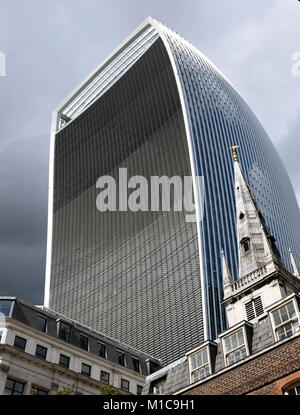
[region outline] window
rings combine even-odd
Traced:
[[[48,392],[44,390],[34,386],[32,386],[31,389],[31,395],[47,395],[48,393]]]
[[[234,333],[224,338],[225,352],[225,357],[227,365],[230,365],[246,357],[247,355],[247,351],[245,342],[244,337],[243,329],[240,329]]]
[[[139,385],[137,385],[137,395],[141,395],[142,393],[143,387]]]
[[[260,316],[260,315],[264,314],[264,311],[262,301],[260,296],[252,300],[245,304],[245,308],[247,317],[247,320],[250,321]]]
[[[37,329],[43,332],[46,332],[47,319],[39,315],[37,315]]]
[[[59,365],[60,365],[66,368],[69,368],[70,359],[69,357],[62,354],[61,353],[59,360]]]
[[[25,384],[14,380],[9,378],[7,378],[4,393],[4,395],[23,395],[24,391],[24,386]]]
[[[132,358],[133,362],[134,371],[139,372],[140,372],[140,364],[138,359],[134,358]]]
[[[88,349],[88,337],[86,335],[80,334],[80,347],[83,349],[87,351]]]
[[[160,369],[160,365],[159,364],[152,361],[148,360],[147,365],[149,374],[151,374],[159,370]]]
[[[190,361],[190,370],[192,383],[202,379],[208,375],[210,374],[209,356],[208,352],[208,348],[207,347],[197,352],[189,357]]]
[[[281,340],[285,338],[290,336],[299,330],[299,322],[293,301],[291,301],[272,312],[273,319],[275,328],[275,336],[277,340]]]
[[[291,387],[290,387],[284,391],[284,394],[287,395],[300,395],[300,385],[298,382],[295,386],[295,384]]]
[[[8,300],[0,300],[0,315],[4,315],[5,317],[9,317],[10,313],[10,312],[12,301]]]
[[[36,348],[35,356],[40,358],[44,360],[46,359],[47,352],[47,348],[40,345],[37,345]]]
[[[164,394],[165,385],[166,381],[166,375],[165,377],[158,379],[152,382],[151,385],[150,389],[150,393],[158,395],[160,395]]]
[[[25,351],[26,344],[27,340],[21,337],[16,335],[15,338],[14,343],[14,347],[15,347],[20,350],[23,351]]]
[[[117,351],[118,355],[118,363],[123,366],[125,366],[125,356],[124,352],[120,351]]]
[[[70,342],[71,332],[71,327],[70,325],[60,321],[59,324],[59,338],[65,340],[65,341]]]
[[[83,374],[87,376],[90,376],[91,374],[91,366],[84,363],[82,363],[81,372],[81,374]]]
[[[125,391],[129,392],[129,381],[122,379],[121,380],[121,388],[124,392]]]
[[[250,249],[250,238],[248,237],[244,237],[240,242],[241,245],[243,246],[244,252],[248,252]]]
[[[100,377],[100,381],[107,384],[109,383],[109,373],[106,372],[101,370]]]
[[[98,345],[99,343],[99,356],[106,359],[106,345],[102,343],[99,342]]]

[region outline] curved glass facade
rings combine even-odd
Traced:
[[[291,269],[288,253],[289,245],[298,255],[297,260],[300,264],[299,252],[300,240],[300,216],[299,207],[290,181],[285,168],[271,141],[253,113],[234,88],[209,60],[183,38],[164,26],[163,30],[170,46],[179,75],[187,111],[190,132],[193,144],[193,152],[197,174],[205,178],[205,193],[204,216],[202,224],[203,256],[206,282],[205,289],[209,322],[209,335],[212,339],[216,337],[217,333],[225,329],[224,309],[220,305],[222,298],[221,251],[223,247],[232,274],[236,279],[238,275],[234,195],[233,166],[231,154],[229,147],[236,144],[240,146],[240,161],[256,199],[271,231],[277,240],[278,247],[289,270]]]
[[[233,180],[233,165],[229,147],[234,144],[241,145],[240,160],[254,194],[270,228],[277,240],[280,251],[288,266],[288,246],[297,254],[300,243],[300,213],[292,187],[283,165],[270,140],[250,109],[223,75],[195,48],[180,36],[153,19],[148,19],[124,46],[98,70],[88,83],[79,88],[79,93],[60,108],[57,119],[58,131],[54,133],[53,170],[53,198],[51,202],[51,237],[48,246],[50,262],[49,301],[48,306],[112,337],[162,359],[163,363],[174,361],[209,337],[213,340],[226,324],[222,305],[221,249],[224,249],[232,276],[237,276],[237,250]],[[95,185],[98,178],[106,174],[117,178],[120,167],[128,168],[128,176],[141,175],[149,179],[153,176],[187,176],[193,173],[204,177],[205,190],[204,217],[200,224],[186,222],[183,212],[99,212],[96,208],[97,189]]]

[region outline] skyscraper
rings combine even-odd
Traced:
[[[45,296],[45,305],[121,341],[162,359],[166,363],[174,360],[203,340],[216,337],[226,326],[224,311],[221,304],[222,288],[221,249],[225,252],[231,274],[237,276],[237,243],[235,231],[234,184],[229,147],[236,143],[243,147],[241,163],[272,233],[279,241],[279,250],[287,263],[289,245],[297,253],[300,242],[300,212],[290,181],[279,157],[265,131],[235,89],[213,64],[185,39],[152,18],[148,18],[54,111],[51,140],[47,262]],[[186,222],[184,212],[133,212],[129,211],[99,212],[96,208],[97,189],[96,182],[99,177],[109,175],[117,178],[119,168],[127,168],[128,177],[139,175],[149,179],[153,176],[204,176],[205,195],[203,221],[200,212],[200,189],[194,180],[197,222]]]

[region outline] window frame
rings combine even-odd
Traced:
[[[137,384],[137,395],[142,395],[143,386]],[[139,387],[140,389],[140,394],[139,391]]]
[[[44,330],[41,330],[41,329],[37,327],[37,331],[38,330],[44,333],[47,333],[47,324],[48,322],[47,318],[39,314],[37,314],[37,321],[45,320],[44,321],[45,325],[44,326]],[[38,327],[38,324],[37,325]]]
[[[129,381],[125,379],[121,378],[120,389],[123,391],[129,392],[130,386],[130,381]],[[123,387],[123,383],[126,382],[128,385],[128,389]]]
[[[211,355],[210,348],[208,344],[205,345],[191,351],[187,356],[188,358],[189,376],[190,382],[192,384],[201,380],[212,374],[212,370]],[[205,350],[206,350],[208,359],[208,362],[195,368],[196,369],[192,369],[192,357],[196,355]],[[209,370],[209,373],[201,379],[193,380],[193,373],[207,366],[208,366]]]
[[[24,395],[24,391],[26,383],[27,382],[17,380],[12,378],[7,377],[4,388],[4,395],[13,396],[20,396]],[[7,386],[6,385],[8,380],[12,382],[13,382],[14,387],[16,383],[21,384],[22,386],[22,393],[14,393],[6,394],[5,392],[7,389],[13,391],[15,391],[15,388],[11,389],[7,388]]]
[[[82,362],[81,367],[81,374],[86,376],[91,377],[92,367],[92,366],[84,362]],[[84,366],[88,368],[89,368],[88,372],[83,371],[83,368]]]
[[[110,377],[110,373],[103,370],[100,370],[100,382],[104,383],[105,384],[109,384]],[[108,379],[106,380],[105,381],[102,377],[102,374],[107,375]]]
[[[218,336],[221,338],[222,346],[222,351],[224,359],[224,363],[225,367],[229,367],[234,365],[237,364],[245,359],[250,356],[250,351],[248,342],[248,338],[246,328],[246,326],[253,328],[252,324],[247,321],[242,321],[242,322],[233,327],[225,332],[222,333]],[[229,351],[226,351],[225,340],[226,339],[238,332],[242,330],[244,342],[243,345],[239,345],[239,346],[234,348]],[[246,350],[246,356],[232,363],[228,363],[228,355],[238,350],[243,348],[244,346]]]
[[[25,352],[27,343],[27,339],[20,336],[16,334],[14,339],[14,343],[13,346],[17,349],[23,352]],[[25,341],[24,348],[22,348],[16,345],[16,340],[17,338],[22,340]]]
[[[35,356],[39,358],[39,359],[46,360],[48,351],[48,348],[42,345],[38,344],[36,344]],[[45,357],[42,356],[37,354],[37,351],[38,347],[45,349],[46,351]]]
[[[99,354],[98,352],[99,357],[104,358],[102,359],[107,359],[107,347],[105,343],[100,341],[96,342],[98,343],[99,349]],[[104,348],[104,356],[102,356],[100,352],[102,347]]]
[[[49,390],[47,390],[41,387],[35,385],[31,385],[30,395],[48,395],[49,394]],[[43,393],[35,393],[33,394],[32,391],[35,390],[39,392],[45,392]]]
[[[59,339],[64,341],[68,343],[72,343],[71,342],[72,326],[68,323],[64,321],[60,320],[57,321],[58,329],[58,337]],[[69,339],[67,340],[64,338],[60,336],[61,329],[61,325],[64,325],[69,327],[70,329],[69,335]]]
[[[292,294],[281,301],[275,305],[271,307],[267,307],[270,315],[272,328],[275,341],[282,341],[292,336],[296,333],[300,331],[300,315],[298,303],[296,294]],[[278,325],[275,324],[275,321],[273,313],[281,308],[285,306],[290,303],[292,303],[295,311],[295,316]],[[278,329],[279,329],[293,322],[294,321],[298,321],[298,330],[290,335],[284,337],[280,339],[278,333]]]
[[[4,318],[8,318],[11,317],[12,307],[13,302],[14,304],[14,300],[8,300],[10,299],[4,300],[6,299],[1,299],[0,302],[0,315],[3,314],[4,314]],[[9,310],[7,314],[2,312],[1,309],[2,311],[1,303],[5,303],[4,302],[10,303],[9,307],[3,307],[4,310]]]
[[[298,379],[290,383],[283,388],[283,395],[300,396],[300,379]],[[297,390],[295,394],[292,394],[288,393],[289,391],[299,389],[299,394]]]
[[[136,357],[132,356],[133,368],[133,370],[137,373],[141,373],[141,367],[140,360]],[[135,366],[135,362],[137,363],[138,367]]]
[[[150,394],[157,395],[164,395],[164,387],[166,383],[167,377],[167,375],[164,375],[152,380],[150,386]],[[163,390],[160,386],[160,393],[155,392],[154,389],[155,387],[156,389],[156,385],[162,385],[163,386]]]
[[[126,361],[125,352],[124,352],[121,350],[117,350],[118,364],[123,367],[127,367],[126,365]],[[123,363],[124,364],[120,363],[120,355],[124,356],[123,357]]]
[[[70,356],[65,355],[61,353],[60,353],[59,357],[59,361],[58,364],[62,367],[67,368],[65,369],[69,369],[70,365],[71,358],[70,357]],[[68,360],[68,364],[67,366],[63,364],[61,364],[61,357],[69,359]]]
[[[80,338],[79,336],[80,342],[80,347],[82,350],[89,351],[89,338],[86,334],[82,333],[80,333]],[[82,344],[81,339],[83,339],[84,338],[86,342],[86,347],[82,347]]]

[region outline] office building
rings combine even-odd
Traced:
[[[221,303],[223,294],[221,248],[225,253],[229,269],[234,279],[238,276],[234,197],[233,169],[228,148],[234,144],[242,146],[241,164],[271,232],[278,241],[278,249],[287,264],[288,247],[292,248],[299,263],[300,227],[300,213],[293,189],[282,162],[266,132],[233,86],[203,54],[182,37],[154,19],[148,18],[64,100],[54,112],[51,139],[47,262],[45,296],[46,306],[131,346],[162,359],[163,364],[173,361],[205,340],[216,338],[226,327],[225,311]],[[187,221],[183,211],[126,211],[124,205],[116,211],[99,212],[95,203],[100,190],[95,186],[99,177],[110,176],[118,180],[120,169],[127,169],[128,178],[139,175],[150,181],[152,176],[193,177],[197,221]],[[201,189],[196,177],[204,177],[204,194]]]

